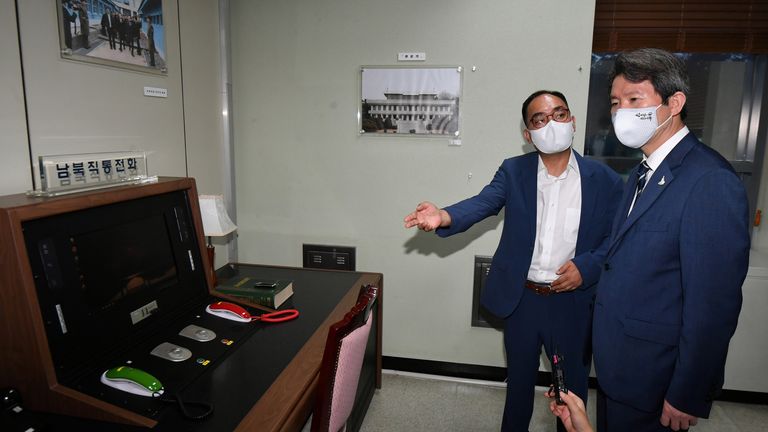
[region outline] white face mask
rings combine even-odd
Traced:
[[[573,122],[571,121],[563,123],[551,120],[543,127],[539,129],[529,130],[532,141],[536,148],[543,153],[550,154],[562,152],[571,146],[574,137]]]
[[[654,107],[632,108],[619,108],[612,116],[612,121],[615,133],[620,142],[624,145],[631,148],[639,148],[646,144],[657,130],[673,117],[671,116],[659,126],[656,111],[661,105]]]

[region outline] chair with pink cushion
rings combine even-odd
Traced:
[[[312,418],[311,432],[336,432],[345,430],[347,421],[352,411],[362,367],[365,352],[372,323],[371,310],[378,293],[378,288],[368,285],[361,288],[356,305],[347,313],[343,319],[330,327],[320,370],[315,406]]]

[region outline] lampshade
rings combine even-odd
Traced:
[[[224,204],[223,195],[199,195],[199,201],[201,214],[205,236],[214,237],[224,236],[236,230],[237,228],[228,215]]]

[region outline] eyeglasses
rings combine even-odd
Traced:
[[[530,124],[534,129],[538,129],[545,126],[549,122],[549,118],[561,123],[570,121],[571,117],[569,109],[564,107],[557,107],[550,114],[544,113],[535,113],[529,120]]]

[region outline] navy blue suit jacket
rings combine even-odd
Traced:
[[[741,287],[747,271],[749,254],[748,203],[743,185],[724,158],[689,133],[667,156],[650,179],[630,215],[626,217],[633,195],[637,177],[636,171],[629,177],[613,228],[604,270],[597,289],[593,326],[593,341],[596,372],[601,387],[610,398],[639,409],[650,412],[661,409],[665,397],[675,408],[692,415],[707,418],[711,403],[723,384],[724,367],[729,341],[735,330],[742,300]]]
[[[533,254],[536,231],[538,153],[531,153],[505,160],[496,173],[492,181],[477,195],[445,208],[451,217],[451,226],[435,231],[442,237],[465,231],[474,224],[505,209],[503,229],[500,241],[493,258],[491,268],[481,300],[484,307],[494,314],[502,318],[509,316],[516,308],[521,298]],[[621,178],[604,164],[584,158],[574,151],[580,173],[582,197],[580,220],[574,262],[582,275],[583,283],[579,290],[591,296],[600,273],[607,248],[611,225],[621,194],[623,184]]]

